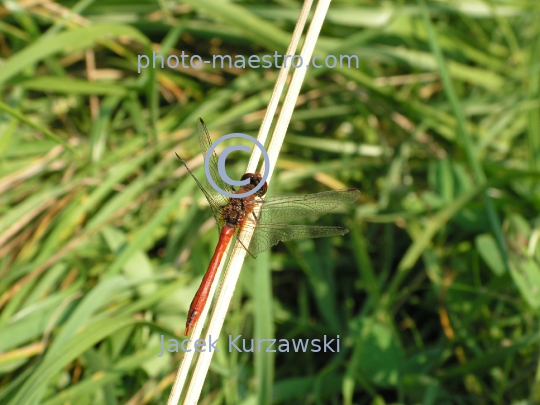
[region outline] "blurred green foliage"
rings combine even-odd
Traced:
[[[309,339],[340,335],[340,353],[216,353],[200,400],[206,404],[540,404],[539,330],[540,286],[540,4],[536,0],[340,1],[332,3],[315,53],[359,56],[359,68],[309,69],[272,182],[269,194],[307,193],[354,186],[364,193],[359,203],[321,218],[318,224],[345,224],[351,231],[346,237],[284,243],[254,260],[247,258],[223,331],[223,341],[230,334],[249,338]],[[137,55],[199,55],[207,61],[214,55],[284,54],[300,9],[298,2],[154,1],[3,1],[0,9],[0,403],[12,405],[165,404],[182,354],[158,356],[161,335],[181,337],[188,307],[212,254],[218,235],[204,198],[173,153],[184,155],[200,177],[201,161],[195,132],[197,116],[204,117],[214,138],[233,131],[256,135],[277,75],[277,69],[202,68],[146,69],[137,74]],[[238,178],[246,164],[245,156],[235,156],[229,168]]]

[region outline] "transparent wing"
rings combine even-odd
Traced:
[[[218,226],[218,229],[220,232],[223,225],[223,219],[221,215],[221,207],[212,197],[202,185],[197,178],[192,172],[189,168],[184,160],[176,153],[176,155],[180,160],[183,164],[198,186],[205,196],[211,208],[214,217]]]
[[[213,188],[210,183],[206,180],[207,187],[205,188],[189,168],[184,160],[177,154],[177,156],[181,161],[205,196],[209,204],[220,231],[223,225],[223,219],[221,213],[222,207],[228,203],[228,198],[224,196]],[[198,120],[198,135],[200,147],[205,158],[212,143],[208,131],[204,122],[200,117]],[[224,190],[230,191],[232,189],[222,181],[217,168],[218,158],[214,151],[211,155],[209,160],[210,172],[216,184]]]
[[[298,239],[326,237],[346,234],[349,231],[345,228],[339,227],[317,226],[290,225],[280,224],[275,224],[271,226],[257,226],[249,246],[248,251],[254,257],[259,253],[263,252],[269,249],[280,241],[284,242]]]
[[[226,191],[233,192],[232,188],[223,181],[218,171],[218,157],[214,150],[211,154],[209,160],[209,165],[210,173],[215,183],[222,189]],[[205,124],[202,118],[198,118],[198,132],[200,148],[205,158],[206,158],[208,151],[212,144],[212,142]],[[218,206],[222,206],[227,204],[228,198],[214,189],[207,179],[206,182],[207,194],[215,201]]]
[[[333,209],[342,204],[353,203],[359,199],[361,192],[355,189],[344,189],[304,195],[270,197],[260,203],[263,204],[260,216],[256,219],[260,225],[269,224],[281,224],[307,218],[315,218]]]

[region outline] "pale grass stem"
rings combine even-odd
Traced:
[[[216,300],[205,336],[206,342],[211,335],[215,338],[220,334],[239,276],[246,253],[244,246],[249,246],[253,231],[252,227],[245,227],[238,235],[239,242],[235,244],[220,288]],[[188,384],[186,382],[190,364],[194,356],[194,350],[185,353],[168,401],[167,405],[177,405],[184,386],[187,386],[187,392],[183,401],[184,405],[197,403],[208,371],[213,353],[207,352],[200,353],[196,361],[195,367]],[[269,183],[302,85],[307,69],[295,69],[290,84],[268,148],[268,153],[270,160],[269,175],[267,181]],[[331,0],[319,0],[300,53],[303,61],[310,61]],[[289,62],[280,72],[258,134],[258,140],[264,145],[283,90],[287,80],[290,64]],[[289,46],[287,50],[287,55],[294,55],[301,37],[313,0],[305,0]],[[191,336],[192,342],[198,339],[206,319],[211,302],[209,298]],[[258,148],[254,147],[246,172],[255,172],[261,153]],[[213,296],[219,281],[221,272],[226,259],[224,255],[212,286],[210,296]],[[259,172],[264,172],[264,163]]]

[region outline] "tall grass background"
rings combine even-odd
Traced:
[[[246,261],[201,398],[202,404],[540,404],[539,331],[540,287],[540,5],[535,1],[342,1],[332,2],[315,54],[358,55],[359,68],[309,69],[268,194],[300,194],[355,186],[363,192],[360,202],[322,217],[317,224],[348,226],[346,237],[286,243]],[[197,116],[204,117],[214,138],[232,132],[256,134],[277,75],[277,69],[226,68],[137,70],[137,54],[196,54],[209,61],[214,54],[244,55],[284,53],[301,6],[298,2],[150,1],[2,2],[0,14],[0,403],[12,405],[165,404],[182,352],[160,356],[160,337],[181,339],[188,308],[218,240],[216,228],[204,199],[173,153],[181,154],[202,178],[202,161],[195,132]],[[340,337],[340,353],[229,353],[228,334],[245,338],[315,339]],[[228,160],[231,177],[240,177],[248,159],[240,153]]]

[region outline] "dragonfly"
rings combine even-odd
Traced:
[[[218,226],[220,236],[212,258],[198,290],[189,308],[184,335],[188,336],[198,320],[207,300],[220,263],[233,237],[240,229],[253,228],[253,235],[248,247],[242,245],[252,257],[269,249],[280,241],[284,242],[298,239],[326,237],[345,234],[349,231],[344,227],[331,226],[291,225],[287,222],[308,218],[315,218],[342,204],[356,202],[360,196],[360,191],[352,188],[302,195],[265,197],[267,186],[266,181],[260,189],[253,194],[243,198],[228,197],[215,190],[208,181],[206,189],[192,172],[182,158],[176,154],[205,196]],[[218,156],[213,150],[209,157],[209,173],[218,187],[233,194],[243,194],[255,188],[262,180],[261,173],[245,173],[240,180],[249,180],[248,184],[235,191],[233,187],[224,182],[218,171]],[[198,136],[201,149],[205,159],[212,144],[207,128],[203,120],[198,118]]]

